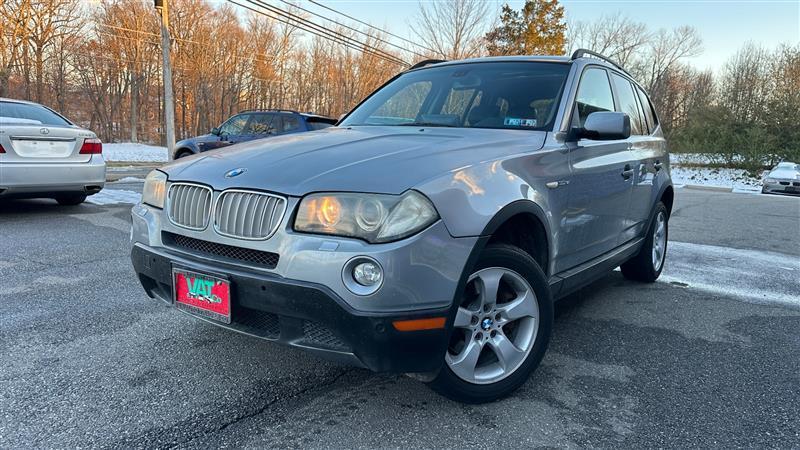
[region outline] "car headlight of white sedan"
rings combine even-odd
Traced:
[[[358,238],[371,243],[382,243],[398,240],[412,235],[424,229],[437,220],[439,216],[431,202],[424,195],[412,190],[400,195],[367,194],[357,193],[319,193],[306,196],[301,202],[294,224],[295,231]]]
[[[165,199],[167,175],[164,173],[157,170],[153,170],[146,176],[142,194],[142,203],[144,203],[157,208],[164,208]]]

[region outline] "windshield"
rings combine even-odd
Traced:
[[[781,162],[772,170],[784,169],[793,170],[797,170],[799,166],[797,164],[790,162]]]
[[[11,102],[0,102],[0,121],[7,123],[15,123],[38,124],[56,126],[68,126],[72,124],[59,115],[48,109],[40,105]]]
[[[494,62],[461,64],[412,71],[402,75],[378,91],[351,113],[340,126],[382,125],[401,126],[414,125],[475,128],[492,128],[536,130],[551,129],[557,111],[559,99],[570,68],[569,64],[537,62]]]

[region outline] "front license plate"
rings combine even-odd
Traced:
[[[226,280],[213,276],[180,269],[173,269],[174,281],[175,306],[192,314],[227,324],[231,323],[230,283]]]
[[[800,193],[800,187],[788,186],[790,187],[786,187],[786,191],[788,192],[795,193]]]

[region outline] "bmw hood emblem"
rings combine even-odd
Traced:
[[[237,168],[229,171],[225,173],[225,177],[228,178],[232,178],[240,175],[247,171],[246,170],[245,168]]]

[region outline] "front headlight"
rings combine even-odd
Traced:
[[[768,177],[763,180],[763,183],[773,184],[777,183],[777,180],[772,178],[771,178]]]
[[[307,196],[301,201],[294,225],[295,231],[359,238],[371,243],[382,243],[401,239],[414,234],[430,225],[438,219],[438,214],[429,200],[417,191],[409,191],[400,196],[392,195],[349,193],[330,193],[314,194]]]
[[[157,208],[164,208],[167,175],[164,173],[157,170],[153,170],[146,176],[142,194],[142,203],[148,204]]]

